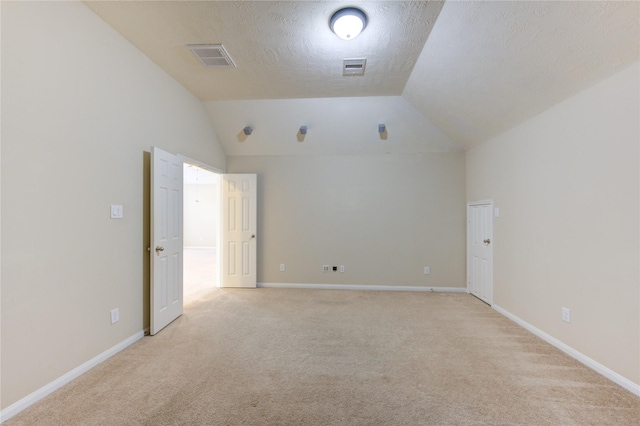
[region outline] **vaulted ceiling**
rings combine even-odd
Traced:
[[[350,1],[89,1],[84,3],[129,41],[205,103],[227,155],[336,154],[449,151],[472,147],[514,126],[640,59],[640,2],[599,1]],[[333,12],[345,6],[357,6],[365,12],[370,21],[360,37],[344,42],[329,30],[328,21]],[[204,68],[186,46],[190,44],[223,44],[236,64],[236,68]],[[349,58],[367,58],[364,76],[342,76],[342,60]],[[386,123],[389,133],[379,136],[376,124]],[[255,132],[246,139],[240,131],[249,124]],[[304,124],[310,129],[303,139],[297,129]]]

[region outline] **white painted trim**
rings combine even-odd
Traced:
[[[218,168],[202,162],[183,155],[181,154],[177,154],[178,158],[181,159],[183,163],[187,163],[217,174],[223,174],[226,172],[223,170]]]
[[[470,206],[475,206],[482,205],[493,204],[494,201],[491,199],[487,199],[489,200],[471,201],[467,202],[467,205]]]
[[[297,283],[263,283],[259,282],[257,287],[264,288],[281,288],[304,289],[320,289],[343,290],[363,290],[386,291],[401,291],[424,292],[467,292],[466,288],[462,287],[435,287],[413,286],[388,286],[366,285],[354,285],[332,284],[319,284]]]
[[[6,408],[0,412],[0,423],[4,422],[55,391],[88,371],[129,346],[141,339],[144,335],[144,331],[140,331],[135,334],[65,374]]]
[[[491,307],[496,311],[550,344],[554,346],[585,365],[610,380],[626,389],[637,396],[640,396],[640,385],[633,382],[571,347],[559,340],[523,320],[495,304]]]

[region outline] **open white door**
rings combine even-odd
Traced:
[[[257,224],[256,216],[257,210],[257,176],[253,174],[224,174],[223,178],[222,193],[222,274],[221,287],[249,287],[254,289],[257,285],[256,260],[257,246],[256,248]]]
[[[493,202],[468,203],[468,284],[468,289],[469,293],[477,297],[491,306],[493,302],[493,247],[492,243],[493,239]]]
[[[150,334],[154,335],[183,313],[183,192],[183,162],[179,157],[152,146],[151,151],[151,250],[150,327]]]

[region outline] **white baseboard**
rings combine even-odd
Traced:
[[[143,331],[140,331],[135,334],[79,366],[25,397],[1,411],[0,412],[0,423],[4,422],[50,394],[61,387],[98,365],[117,353],[128,347],[145,336]]]
[[[413,286],[388,286],[366,285],[351,285],[335,284],[281,283],[257,283],[258,287],[265,288],[279,288],[302,289],[320,289],[343,290],[363,290],[386,291],[402,291],[425,292],[465,292],[468,290],[464,287],[435,287]]]
[[[631,392],[637,396],[640,396],[640,385],[633,382],[571,347],[559,340],[519,318],[502,308],[494,304],[492,308],[498,312],[516,323],[540,338],[559,349],[588,367]]]

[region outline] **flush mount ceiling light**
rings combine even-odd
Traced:
[[[348,40],[352,39],[359,35],[362,30],[366,27],[367,21],[366,15],[362,10],[351,7],[344,8],[337,11],[333,14],[330,20],[330,28],[340,39]]]

